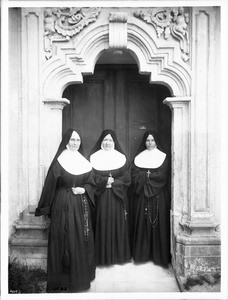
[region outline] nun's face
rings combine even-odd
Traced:
[[[107,151],[109,151],[113,149],[114,149],[114,142],[112,137],[109,133],[108,135],[104,137],[103,142],[102,140],[101,148]]]
[[[72,151],[77,151],[79,148],[81,144],[81,139],[77,132],[73,131],[70,139],[67,146],[68,146],[68,148]]]
[[[148,150],[152,150],[156,147],[156,143],[153,136],[150,134],[149,134],[146,140],[146,147]]]

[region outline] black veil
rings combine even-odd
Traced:
[[[135,157],[140,153],[146,149],[146,141],[149,135],[151,134],[153,136],[158,149],[163,152],[165,153],[160,143],[159,137],[157,132],[152,130],[149,130],[145,132],[143,136],[142,140],[138,149],[134,157]]]
[[[74,129],[75,128],[69,128],[62,136],[62,141],[61,141],[57,151],[52,161],[48,171],[49,173],[49,171],[54,164],[61,153],[65,150],[68,143],[70,139],[73,132],[73,131],[77,132],[81,139],[81,143],[79,148],[78,150],[79,154],[80,152],[83,156],[84,152],[82,144],[82,140],[81,135],[79,131]]]
[[[92,149],[89,155],[89,157],[94,153],[101,149],[101,144],[104,138],[109,134],[110,134],[113,139],[114,143],[115,143],[115,147],[113,148],[118,151],[124,155],[126,155],[125,154],[120,145],[117,139],[116,134],[113,130],[109,129],[104,129],[106,130],[103,130],[99,138],[95,144],[95,145]]]

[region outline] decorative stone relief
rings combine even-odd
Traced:
[[[154,8],[142,10],[138,10],[134,12],[134,16],[142,19],[146,22],[153,25],[156,31],[158,38],[159,38],[163,35],[166,40],[171,35],[176,39],[180,41],[180,48],[182,52],[182,59],[186,62],[189,58],[189,37],[188,30],[189,16],[189,12],[185,12],[183,7],[179,7],[177,8]]]
[[[82,31],[84,27],[88,26],[90,23],[95,22],[101,10],[97,8],[76,8],[70,7],[68,8],[46,8],[44,11],[44,45],[45,55],[47,59],[52,58],[52,45],[53,41],[69,41],[71,37]]]
[[[128,16],[127,13],[123,12],[110,12],[109,17],[109,22],[124,23],[128,22],[127,21]]]

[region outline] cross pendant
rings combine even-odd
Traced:
[[[149,176],[151,173],[149,170],[145,173],[147,173],[149,179]]]

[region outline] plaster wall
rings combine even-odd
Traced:
[[[27,203],[23,202],[18,196],[20,193],[20,187],[25,184],[21,180],[20,175],[22,151],[22,129],[21,125],[22,111],[22,101],[21,94],[22,96],[21,59],[21,10],[15,8],[10,10],[9,19],[9,99],[2,99],[2,101],[8,101],[9,113],[9,143],[8,147],[9,151],[8,161],[9,165],[9,179],[8,177],[9,187],[9,234],[11,234],[13,229],[12,225],[18,218],[21,211],[25,208]],[[4,78],[4,71],[2,75]],[[5,202],[5,199],[1,200]]]

